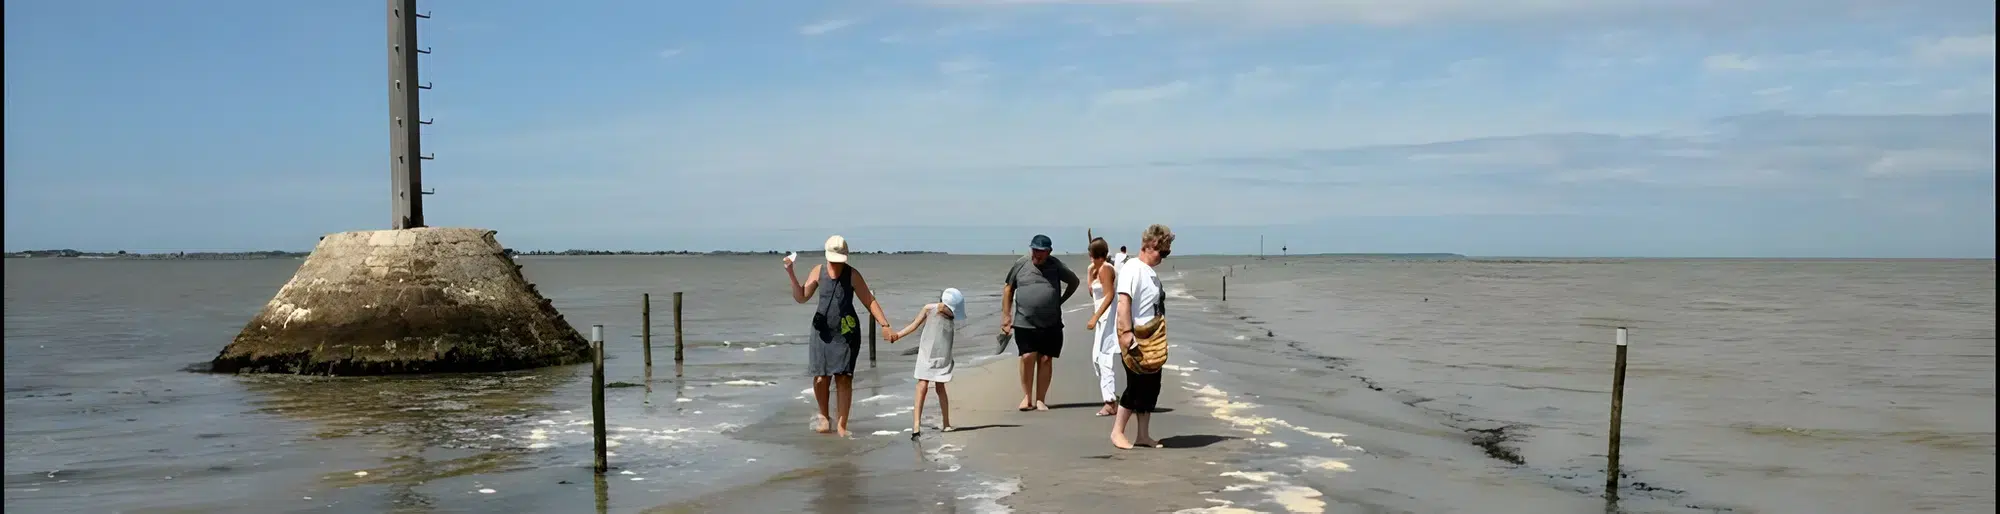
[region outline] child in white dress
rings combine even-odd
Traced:
[[[914,372],[917,381],[911,438],[916,440],[921,434],[921,417],[928,390],[936,389],[942,419],[940,430],[946,432],[954,431],[950,421],[946,384],[951,381],[954,365],[952,351],[956,316],[963,312],[964,297],[956,288],[947,288],[941,293],[940,302],[926,305],[909,325],[898,332],[887,336],[891,344],[922,328],[922,332]]]

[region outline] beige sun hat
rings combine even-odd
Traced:
[[[825,254],[825,261],[832,263],[843,263],[848,261],[848,255],[849,251],[848,244],[842,235],[833,235],[827,239],[824,246]]]

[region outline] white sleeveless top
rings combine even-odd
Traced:
[[[1092,276],[1088,277],[1092,303],[1093,312],[1107,301],[1116,301],[1108,296],[1093,272]],[[1104,324],[1106,320],[1112,319],[1115,309],[1115,304],[1114,308],[1106,309],[1104,315],[1100,317],[1100,324]],[[1103,266],[1111,266],[1112,264],[1108,262]]]

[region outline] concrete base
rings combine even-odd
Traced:
[[[528,283],[489,230],[465,228],[419,228],[415,229],[345,232],[324,236],[294,276],[211,363],[215,372],[363,375],[511,370],[587,362],[589,343]]]

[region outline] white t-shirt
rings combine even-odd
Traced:
[[[1131,306],[1134,326],[1145,324],[1155,318],[1156,308],[1163,300],[1163,292],[1160,280],[1154,269],[1142,261],[1135,259],[1130,259],[1117,268],[1117,275],[1115,283],[1115,294],[1126,294],[1132,299]]]
[[[1115,266],[1122,266],[1123,264],[1128,258],[1127,254],[1121,251],[1111,256],[1109,260]]]

